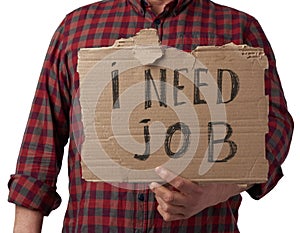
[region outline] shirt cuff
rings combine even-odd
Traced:
[[[8,184],[9,192],[8,201],[17,205],[30,209],[40,211],[44,216],[48,216],[52,210],[58,208],[61,203],[61,198],[56,191],[56,188],[52,187],[45,183],[37,179],[30,176],[15,174],[17,175],[12,175],[10,180]]]
[[[265,183],[259,184],[255,184],[254,186],[247,190],[248,193],[253,199],[258,200],[265,196],[268,193],[275,187],[279,180],[283,177],[283,173],[281,167],[279,166],[273,169],[271,168],[269,172],[269,177],[267,182]]]

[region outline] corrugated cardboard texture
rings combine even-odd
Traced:
[[[80,101],[84,140],[81,146],[82,170],[83,178],[92,181],[127,182],[136,182],[161,181],[153,169],[158,166],[164,166],[177,174],[195,181],[212,182],[256,183],[266,181],[268,170],[268,164],[265,158],[265,135],[268,130],[268,99],[264,90],[264,72],[268,65],[263,50],[242,45],[229,44],[217,47],[199,47],[190,53],[160,46],[155,29],[143,30],[133,38],[117,40],[113,47],[86,49],[80,49],[79,54],[78,71],[80,75]]]

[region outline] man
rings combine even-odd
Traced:
[[[269,61],[269,68],[265,75],[266,93],[270,97],[269,132],[266,138],[267,148],[267,158],[270,164],[268,181],[264,184],[254,185],[246,190],[253,198],[258,199],[267,194],[276,184],[282,175],[280,166],[288,153],[293,127],[293,121],[287,110],[275,64],[273,52],[261,28],[256,20],[247,14],[203,0],[198,1],[184,0],[150,1],[123,0],[119,1],[104,1],[80,8],[66,16],[54,35],[45,60],[20,153],[16,173],[9,182],[10,192],[8,200],[16,204],[15,232],[40,232],[43,218],[60,205],[60,198],[56,192],[56,181],[61,165],[63,148],[70,137],[69,156],[70,198],[62,232],[207,232],[238,232],[237,224],[238,210],[241,200],[239,193],[245,190],[236,185],[213,184],[207,185],[199,185],[179,177],[172,180],[173,175],[161,167],[157,168],[157,173],[175,188],[169,188],[152,183],[149,188],[145,183],[143,190],[129,190],[118,188],[107,183],[99,183],[87,182],[81,179],[80,155],[75,144],[76,132],[70,120],[72,116],[72,104],[79,86],[79,78],[76,72],[78,48],[89,47],[102,47],[112,45],[116,39],[131,37],[144,28],[156,28],[162,44],[174,47],[189,52],[199,45],[221,45],[231,42],[238,44],[248,44],[254,47],[263,47]]]

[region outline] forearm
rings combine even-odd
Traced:
[[[42,228],[43,219],[43,215],[41,212],[28,209],[23,207],[17,206],[16,205],[15,216],[14,233],[40,233]]]

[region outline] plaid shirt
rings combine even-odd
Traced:
[[[293,121],[287,110],[286,103],[276,69],[275,59],[270,45],[259,24],[253,17],[233,9],[216,4],[208,0],[182,0],[174,1],[167,5],[164,12],[157,16],[152,12],[146,1],[130,0],[111,1],[105,0],[78,9],[67,15],[55,33],[45,59],[19,156],[16,172],[11,178],[9,184],[9,201],[22,206],[41,211],[45,216],[61,204],[61,198],[56,192],[56,180],[61,167],[64,146],[69,142],[69,154],[68,158],[70,190],[68,207],[65,218],[63,232],[160,232],[166,233],[173,232],[211,232],[239,232],[237,227],[238,209],[241,202],[241,195],[232,197],[228,201],[209,208],[186,220],[165,222],[156,209],[157,205],[154,195],[145,184],[139,184],[139,189],[133,190],[122,189],[103,182],[87,182],[81,178],[80,154],[77,150],[75,139],[78,130],[71,125],[72,103],[79,87],[79,78],[76,72],[78,48],[111,46],[116,39],[131,37],[144,28],[157,28],[162,44],[189,52],[199,45],[221,45],[231,42],[263,48],[269,60],[269,68],[265,74],[265,93],[270,96],[269,113],[269,132],[266,137],[266,148],[269,165],[269,178],[266,183],[253,186],[248,192],[254,199],[259,199],[271,190],[282,176],[281,165],[287,156],[293,129]]]

